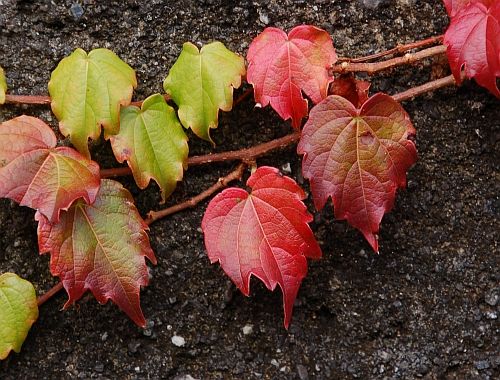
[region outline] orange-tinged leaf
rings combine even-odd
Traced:
[[[302,90],[315,104],[327,97],[328,87],[334,78],[328,73],[331,66],[337,59],[331,38],[327,32],[318,28],[307,25],[301,25],[292,29],[288,35],[283,31],[273,27],[267,28],[251,42],[247,56],[248,64],[247,81],[254,86],[255,99],[257,103],[263,107],[270,104],[284,120],[292,118],[292,124],[295,129],[300,129],[301,121],[308,113],[307,100],[302,97]]]
[[[100,185],[99,166],[94,162],[89,160],[73,149],[66,147],[56,147],[57,139],[52,130],[42,121],[33,117],[21,116],[0,124],[0,197],[9,198],[21,204],[38,210],[52,222],[57,222],[60,210],[66,210],[77,198],[83,198],[90,203],[94,201]]]
[[[451,19],[450,25],[445,34],[444,43],[447,47],[447,54],[450,66],[457,83],[462,83],[462,70],[466,78],[473,78],[482,86],[486,88],[496,96],[500,98],[500,91],[497,85],[497,79],[500,75],[500,1],[482,0],[473,0],[461,7]]]
[[[148,227],[142,219],[134,205],[132,196],[120,183],[110,180],[103,180],[94,204],[88,205],[81,201],[76,203],[67,211],[62,213],[59,223],[51,224],[42,214],[37,213],[35,217],[38,222],[38,239],[40,253],[51,253],[50,267],[52,275],[60,277],[69,297],[65,308],[77,301],[87,290],[91,291],[100,303],[106,303],[109,298],[115,303],[139,326],[145,326],[145,319],[141,310],[139,295],[141,286],[147,285],[149,280],[145,257],[156,265],[156,260],[150,245],[146,231]]]
[[[304,127],[298,147],[298,153],[303,155],[303,175],[310,180],[311,188],[315,205],[318,210],[322,209],[330,195],[333,201],[336,219],[345,219],[362,232],[374,250],[378,253],[378,235],[379,225],[384,214],[392,208],[397,188],[406,186],[406,172],[415,163],[417,155],[414,143],[409,139],[414,136],[415,131],[406,112],[394,99],[387,95],[379,93],[370,98],[358,109],[346,99],[335,95],[330,96],[312,109],[308,121]]]
[[[281,175],[277,169],[269,167],[259,167],[248,180],[247,184],[252,190],[251,194],[240,188],[230,188],[217,195],[209,204],[202,222],[202,228],[205,235],[205,243],[209,259],[213,263],[219,261],[222,268],[244,295],[249,295],[251,274],[256,276],[272,291],[278,284],[283,292],[285,328],[290,323],[294,301],[301,283],[307,272],[307,258],[321,258],[321,251],[308,224],[312,219],[302,201],[306,197],[303,191],[291,178]]]

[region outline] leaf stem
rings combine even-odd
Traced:
[[[42,305],[61,290],[63,289],[63,285],[62,282],[59,282],[50,289],[45,293],[37,298],[37,304],[39,308]]]
[[[415,97],[422,94],[433,91],[440,88],[448,86],[455,85],[456,81],[453,75],[448,75],[450,76],[445,77],[429,82],[425,83],[422,85],[408,89],[408,90],[392,95],[392,96],[396,101],[401,102]]]
[[[432,37],[419,41],[407,44],[402,45],[398,45],[391,49],[377,53],[362,57],[355,58],[341,57],[340,56],[339,61],[345,61],[353,63],[357,63],[366,62],[384,57],[388,55],[399,54],[405,53],[407,51],[415,49],[434,44],[438,42],[442,42],[444,35],[441,35]]]
[[[446,51],[446,46],[442,45],[432,47],[413,53],[408,53],[401,57],[397,57],[379,62],[366,62],[358,63],[345,61],[332,67],[332,72],[336,73],[361,72],[365,72],[371,75],[381,71],[402,65],[411,64],[420,60],[437,55],[444,54]]]
[[[196,196],[186,201],[165,209],[158,211],[150,211],[144,222],[149,225],[162,218],[186,209],[195,207],[199,203],[225,187],[231,182],[235,180],[240,180],[247,165],[245,162],[240,163],[236,169],[224,177],[222,177],[212,186]]]

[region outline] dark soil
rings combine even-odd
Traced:
[[[112,304],[100,305],[88,294],[74,307],[61,312],[66,297],[62,292],[43,306],[20,354],[13,354],[0,365],[0,378],[138,378],[345,379],[491,379],[500,377],[499,330],[499,164],[500,102],[472,82],[460,87],[441,90],[404,104],[416,127],[419,161],[408,173],[408,190],[399,192],[395,209],[382,220],[380,255],[373,254],[359,232],[333,219],[331,207],[316,215],[313,227],[324,252],[324,259],[312,263],[297,300],[290,330],[284,330],[280,291],[270,293],[254,278],[252,296],[247,299],[235,290],[218,266],[208,264],[200,226],[206,203],[153,224],[149,236],[160,263],[152,269],[152,282],[142,293],[142,307],[149,321],[147,330],[138,328]],[[244,56],[251,40],[269,24],[288,30],[301,22],[320,26],[332,34],[339,55],[352,57],[364,55],[442,33],[449,22],[440,0],[262,0],[106,1],[82,0],[83,17],[77,18],[80,9],[70,1],[30,1],[0,0],[0,65],[4,67],[12,94],[47,94],[47,81],[57,62],[76,48],[109,47],[138,71],[137,100],[162,90],[160,86],[185,41],[201,44],[217,39]],[[57,282],[49,273],[47,256],[38,257],[34,212],[6,200],[0,200],[0,273],[12,271],[33,282],[40,294]],[[212,134],[220,151],[250,146],[289,133],[290,124],[280,120],[270,108],[254,110],[251,98],[221,116],[220,127]],[[395,93],[431,79],[431,61],[373,77],[372,91]],[[231,163],[191,168],[168,203],[173,204],[202,191],[235,166]],[[154,185],[141,193],[127,177],[122,182],[131,190],[143,215],[152,208],[159,208],[159,191]],[[292,176],[301,181],[299,156],[291,149],[259,160],[259,165],[291,166]],[[23,113],[39,116],[56,128],[57,123],[47,107],[6,107],[0,109],[0,122]],[[93,148],[93,154],[105,167],[114,165],[108,144]],[[191,154],[209,153],[212,146],[191,136]],[[172,343],[173,335],[185,338],[183,348]]]

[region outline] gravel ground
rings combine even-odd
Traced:
[[[149,327],[141,331],[112,304],[100,305],[89,294],[67,311],[60,311],[66,297],[61,293],[45,305],[21,351],[0,364],[0,379],[50,378],[195,379],[239,378],[244,379],[492,379],[500,377],[499,333],[500,285],[498,236],[499,226],[499,154],[500,118],[499,101],[471,82],[461,88],[441,90],[404,104],[416,127],[419,161],[409,172],[408,190],[399,192],[395,208],[382,222],[380,255],[373,254],[359,232],[333,219],[331,208],[315,215],[313,227],[324,252],[324,259],[312,263],[297,300],[290,330],[283,329],[281,294],[268,292],[263,285],[253,279],[252,297],[244,297],[230,284],[219,267],[208,263],[199,226],[206,204],[173,216],[152,226],[150,237],[160,264],[152,269],[152,284],[142,291],[142,303]],[[30,1],[0,0],[0,65],[5,68],[11,93],[44,94],[52,69],[75,48],[109,47],[138,71],[137,100],[161,90],[161,84],[186,40],[200,45],[216,39],[244,56],[252,39],[268,24],[288,30],[301,23],[318,25],[332,34],[339,56],[360,56],[442,33],[449,22],[440,0],[299,0],[237,1],[221,0],[145,1]],[[33,282],[40,293],[56,283],[48,271],[48,257],[38,257],[34,213],[9,201],[0,200],[0,273],[12,271]],[[269,109],[254,109],[250,98],[222,117],[219,129],[212,134],[220,151],[250,146],[288,133],[291,128]],[[372,91],[395,93],[431,79],[431,62],[373,77]],[[173,204],[200,192],[233,168],[231,164],[191,168],[168,203]],[[259,160],[259,165],[290,166],[292,176],[300,181],[300,160],[292,149]],[[141,193],[128,178],[122,181],[131,190],[142,214],[158,206],[159,192],[154,185]],[[0,108],[0,122],[23,113],[39,116],[55,127],[57,123],[46,107],[8,107]],[[93,154],[106,166],[113,165],[108,144],[93,147]],[[208,153],[212,147],[191,135],[191,154]]]

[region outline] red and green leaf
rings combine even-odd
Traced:
[[[21,116],[0,124],[0,197],[9,198],[21,204],[38,210],[52,222],[58,222],[60,210],[67,210],[76,199],[83,198],[89,203],[93,203],[100,185],[99,166],[94,162],[87,159],[73,149],[66,147],[56,147],[57,140],[53,131],[42,121],[36,118],[27,116]]]
[[[330,35],[325,31],[309,25],[304,25],[293,28],[288,35],[283,31],[274,27],[267,28],[251,42],[247,56],[248,64],[247,80],[254,86],[255,99],[258,104],[263,107],[270,104],[283,119],[292,119],[292,124],[295,129],[300,129],[301,121],[308,113],[307,101],[302,94],[302,90],[314,103],[318,103],[327,96],[328,86],[334,79],[329,73],[330,66],[335,63],[337,58]]]
[[[415,162],[417,157],[415,145],[411,140],[415,132],[408,115],[400,105],[388,95],[379,93],[371,97],[358,109],[346,99],[335,95],[330,96],[311,110],[308,121],[304,127],[298,147],[298,153],[303,155],[303,175],[310,180],[314,202],[317,209],[322,209],[330,195],[333,201],[336,219],[345,219],[362,232],[374,250],[378,253],[378,236],[379,226],[383,215],[393,207],[396,190],[406,185],[406,172]]]
[[[250,278],[252,274],[262,281],[272,291],[278,284],[283,292],[285,328],[290,323],[294,301],[301,283],[307,272],[307,258],[321,258],[321,251],[308,224],[312,219],[302,201],[305,197],[303,190],[290,178],[281,175],[277,169],[269,167],[259,167],[246,182],[252,190],[251,195],[241,188],[230,188],[217,195],[209,204],[202,222],[208,256],[212,263],[219,261],[222,268],[244,295],[248,295],[250,288]]]
[[[140,305],[140,287],[148,284],[149,277],[145,257],[156,265],[156,261],[146,232],[148,228],[135,207],[131,195],[120,183],[110,180],[103,180],[95,201],[91,206],[81,201],[77,202],[67,211],[62,213],[58,224],[52,224],[42,214],[37,213],[35,218],[39,222],[38,231],[39,251],[43,253],[51,253],[50,267],[52,275],[60,277],[69,297],[65,308],[77,301],[87,290],[91,291],[100,303],[105,303],[110,299],[115,303],[139,326],[145,326],[145,320]]]
[[[500,98],[500,91],[497,85],[497,77],[500,77],[500,1],[486,0],[472,0],[467,4],[457,8],[456,14],[452,15],[450,25],[445,34],[444,43],[447,47],[447,54],[451,69],[457,83],[462,83],[462,70],[466,78],[474,78],[482,86],[486,88],[496,96]]]

